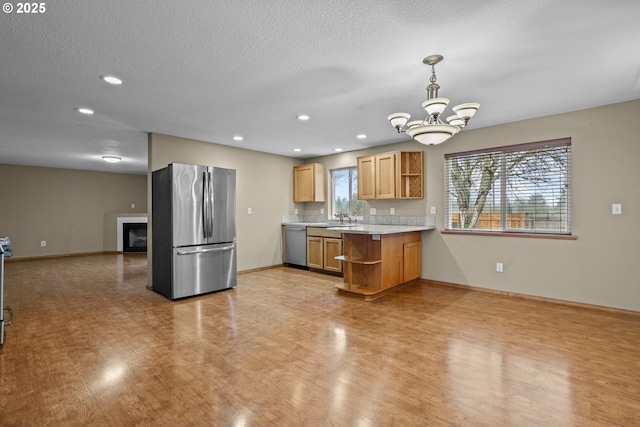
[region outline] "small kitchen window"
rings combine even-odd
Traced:
[[[351,218],[363,218],[363,201],[358,199],[357,171],[356,167],[336,169],[331,171],[332,193],[333,197],[332,204],[332,218],[339,214],[345,215]]]

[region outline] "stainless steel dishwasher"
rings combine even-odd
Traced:
[[[306,232],[306,226],[302,225],[295,225],[285,225],[285,261],[287,265],[302,266],[307,267]]]

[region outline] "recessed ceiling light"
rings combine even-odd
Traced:
[[[294,148],[293,151],[296,152],[300,152],[303,151],[299,148]]]
[[[335,148],[334,151],[337,152],[341,152],[344,150],[341,148]]]
[[[119,78],[114,76],[105,75],[100,77],[102,80],[110,84],[115,85],[120,85],[124,82]]]
[[[242,141],[243,139],[243,137],[241,136],[235,136],[234,135],[233,140],[238,141]]]
[[[120,157],[114,156],[103,156],[102,158],[105,162],[112,163],[118,163],[122,160]]]
[[[367,137],[367,135],[365,134],[358,134],[357,137],[359,139],[366,139]]]
[[[94,114],[94,111],[88,108],[80,107],[81,108],[76,108],[76,112],[77,110],[78,112],[86,115],[90,115]]]
[[[298,115],[297,118],[302,121],[305,121],[310,119],[310,116],[308,115],[304,115],[304,114],[302,115]]]

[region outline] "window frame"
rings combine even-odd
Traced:
[[[354,188],[353,178],[354,174],[356,178],[355,187],[357,190],[357,183],[358,175],[357,166],[349,166],[347,167],[336,168],[330,170],[331,194],[331,209],[330,218],[335,218],[336,212],[336,205],[335,201],[336,197],[335,184],[335,177],[334,172],[339,171],[349,171],[349,188],[352,189]],[[349,190],[348,199],[348,216],[353,219],[356,218],[362,220],[364,215],[354,215],[353,212],[354,204],[353,206],[355,200],[361,200],[359,199],[353,199],[353,192]]]
[[[445,227],[442,234],[460,234],[490,236],[527,237],[536,238],[562,239],[577,240],[572,229],[572,212],[571,199],[572,185],[571,162],[572,156],[571,137],[558,139],[496,147],[445,154],[444,169],[444,190],[445,204],[444,215]],[[566,230],[530,229],[507,228],[508,223],[506,219],[508,199],[506,190],[507,182],[507,177],[504,160],[501,160],[501,165],[497,170],[499,176],[492,184],[491,191],[499,191],[500,223],[501,229],[465,228],[452,228],[453,203],[451,203],[449,159],[489,154],[500,154],[503,158],[510,153],[554,147],[567,147],[566,182],[566,201],[567,205]],[[501,185],[494,186],[497,181],[501,181]]]

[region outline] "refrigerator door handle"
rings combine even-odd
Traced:
[[[229,246],[221,247],[217,248],[213,248],[200,250],[190,251],[179,251],[178,250],[177,255],[190,255],[202,253],[216,252],[223,251],[231,250],[234,248],[234,244]]]
[[[214,216],[214,206],[213,175],[211,171],[208,171],[209,181],[209,201],[210,205],[209,206],[209,238],[213,238]]]
[[[208,221],[209,213],[208,209],[209,207],[207,202],[209,193],[208,180],[208,173],[203,171],[203,193],[202,197],[203,229],[203,236],[205,239],[209,237],[208,234],[209,234],[208,229],[209,223]]]

